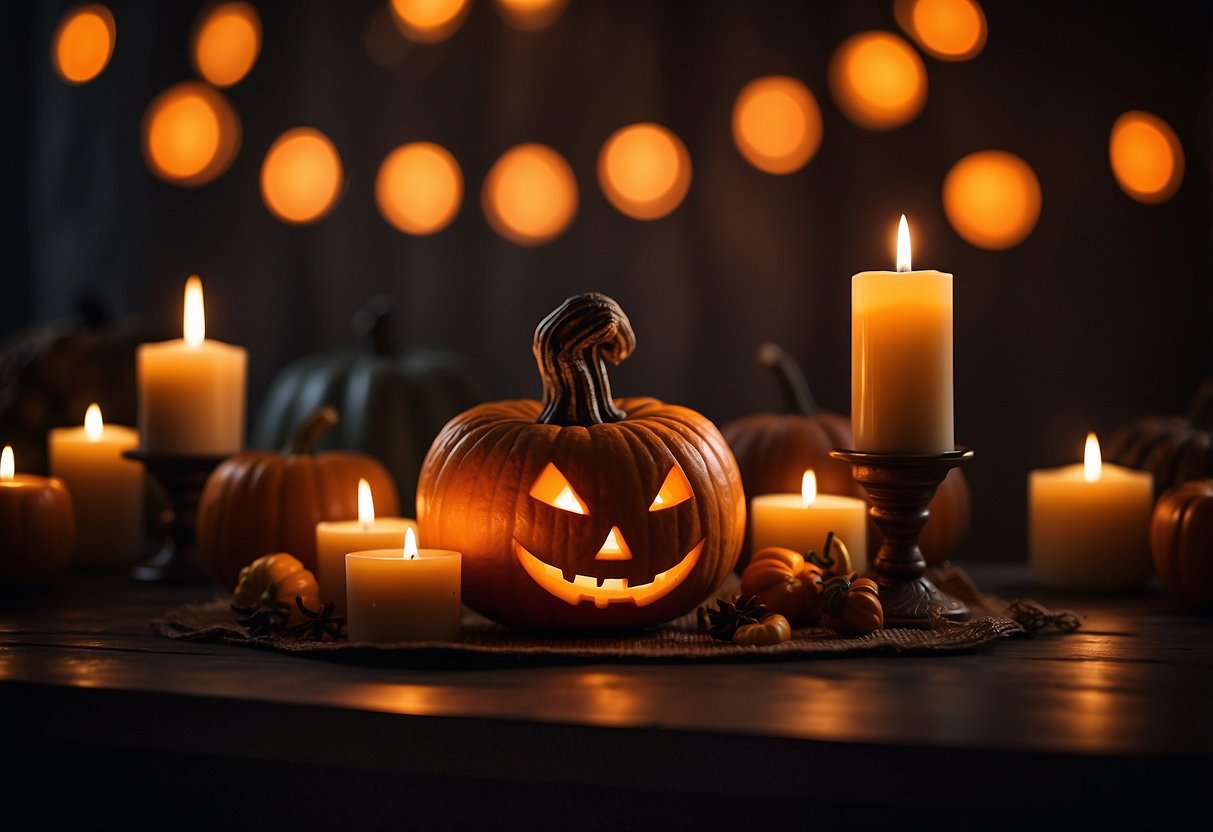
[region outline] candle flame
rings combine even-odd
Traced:
[[[366,479],[360,479],[358,485],[358,520],[365,526],[371,525],[375,519],[375,514],[373,498],[369,483]]]
[[[97,442],[101,440],[103,433],[103,421],[101,411],[97,403],[93,403],[87,408],[84,423],[84,431],[87,438],[90,442]]]
[[[403,557],[406,559],[418,559],[418,549],[414,532],[412,527],[406,528],[405,540],[403,550]]]
[[[896,268],[897,272],[907,272],[911,270],[911,250],[909,233],[907,220],[903,213],[900,218],[897,237],[897,245]]]
[[[14,479],[15,473],[15,461],[12,447],[6,445],[0,453],[0,480],[9,481]]]
[[[1095,434],[1092,432],[1087,435],[1084,454],[1084,473],[1086,481],[1095,482],[1101,478],[1102,468],[1102,461],[1100,447]]]
[[[815,502],[817,494],[817,481],[815,473],[811,468],[804,472],[802,479],[802,488],[801,493],[804,505],[806,508],[810,506]]]
[[[198,275],[193,275],[187,280],[184,298],[184,339],[188,347],[195,348],[200,346],[205,338],[205,318],[202,285]]]

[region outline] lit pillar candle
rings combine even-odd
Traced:
[[[954,450],[953,413],[953,356],[952,275],[932,270],[910,270],[910,249],[908,228],[903,214],[899,225],[897,271],[864,271],[852,277],[852,420],[855,450],[876,453],[901,454],[934,454]]]
[[[1152,567],[1148,541],[1153,502],[1153,479],[1150,473],[1102,463],[1098,442],[1093,433],[1087,439],[1084,464],[1030,471],[1028,483],[1029,521],[1029,562],[1033,579],[1042,585],[1069,590],[1108,591],[1126,590],[1143,584]]]
[[[802,493],[778,493],[758,495],[751,499],[752,547],[753,552],[768,546],[781,546],[803,553],[812,550],[824,557],[822,549],[828,532],[832,532],[845,543],[851,555],[853,569],[863,574],[867,568],[867,504],[862,500],[841,495],[817,494],[815,473],[809,469],[802,477]]]
[[[143,467],[122,454],[138,447],[138,433],[130,427],[104,424],[99,406],[94,403],[87,410],[83,427],[52,429],[49,434],[50,473],[65,482],[72,496],[76,519],[76,543],[73,564],[86,567],[130,567],[141,558],[143,509]]]
[[[460,633],[461,605],[461,553],[447,550],[417,549],[414,532],[407,529],[404,549],[382,549],[350,553],[346,557],[347,581],[347,628],[350,642],[390,643],[408,641],[457,641]]]
[[[358,519],[346,521],[322,521],[316,525],[318,576],[322,599],[333,602],[337,614],[345,614],[347,606],[346,571],[345,557],[348,553],[379,549],[403,549],[407,530],[411,529],[416,535],[417,523],[411,519],[375,516],[373,498],[369,483],[361,478],[358,487]]]
[[[205,321],[201,282],[193,275],[185,287],[184,339],[140,345],[137,352],[138,417],[142,451],[164,455],[228,455],[239,451],[243,445],[247,358],[246,349],[205,338]]]
[[[75,522],[70,493],[62,481],[55,477],[43,477],[17,472],[12,448],[6,445],[0,452],[0,587],[49,582],[69,567],[74,542]]]

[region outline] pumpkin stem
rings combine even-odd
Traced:
[[[635,346],[635,337],[629,320],[614,300],[600,293],[592,292],[570,297],[540,322],[534,334],[533,347],[543,386],[544,408],[538,419],[539,423],[563,426],[576,425],[586,426],[623,420],[627,414],[614,406],[605,361],[617,365],[631,354]]]
[[[819,412],[819,408],[812,395],[807,381],[799,364],[783,349],[772,342],[765,342],[757,349],[757,359],[761,365],[773,371],[783,396],[785,413],[812,416]]]
[[[1187,415],[1188,422],[1194,427],[1204,430],[1213,429],[1213,377],[1204,380],[1198,389]]]
[[[317,442],[321,434],[339,423],[339,414],[335,407],[329,406],[324,406],[312,412],[298,427],[282,452],[287,455],[309,454],[314,453]]]
[[[393,301],[389,295],[381,294],[371,298],[355,314],[351,323],[357,340],[364,351],[380,356],[388,356],[393,354],[390,327],[392,317]]]

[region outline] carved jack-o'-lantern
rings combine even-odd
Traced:
[[[598,630],[639,627],[665,622],[693,609],[714,592],[736,564],[744,528],[745,502],[736,462],[715,425],[697,412],[649,398],[611,399],[605,360],[617,363],[630,355],[635,340],[628,320],[614,300],[593,292],[571,298],[538,325],[534,347],[544,384],[545,399],[496,402],[475,407],[452,420],[437,437],[428,454],[418,483],[418,521],[423,545],[463,552],[463,598],[470,607],[504,624],[535,629]]]

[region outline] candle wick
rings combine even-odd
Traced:
[[[903,265],[898,267],[897,270],[898,273],[908,273],[911,269],[908,267]]]

